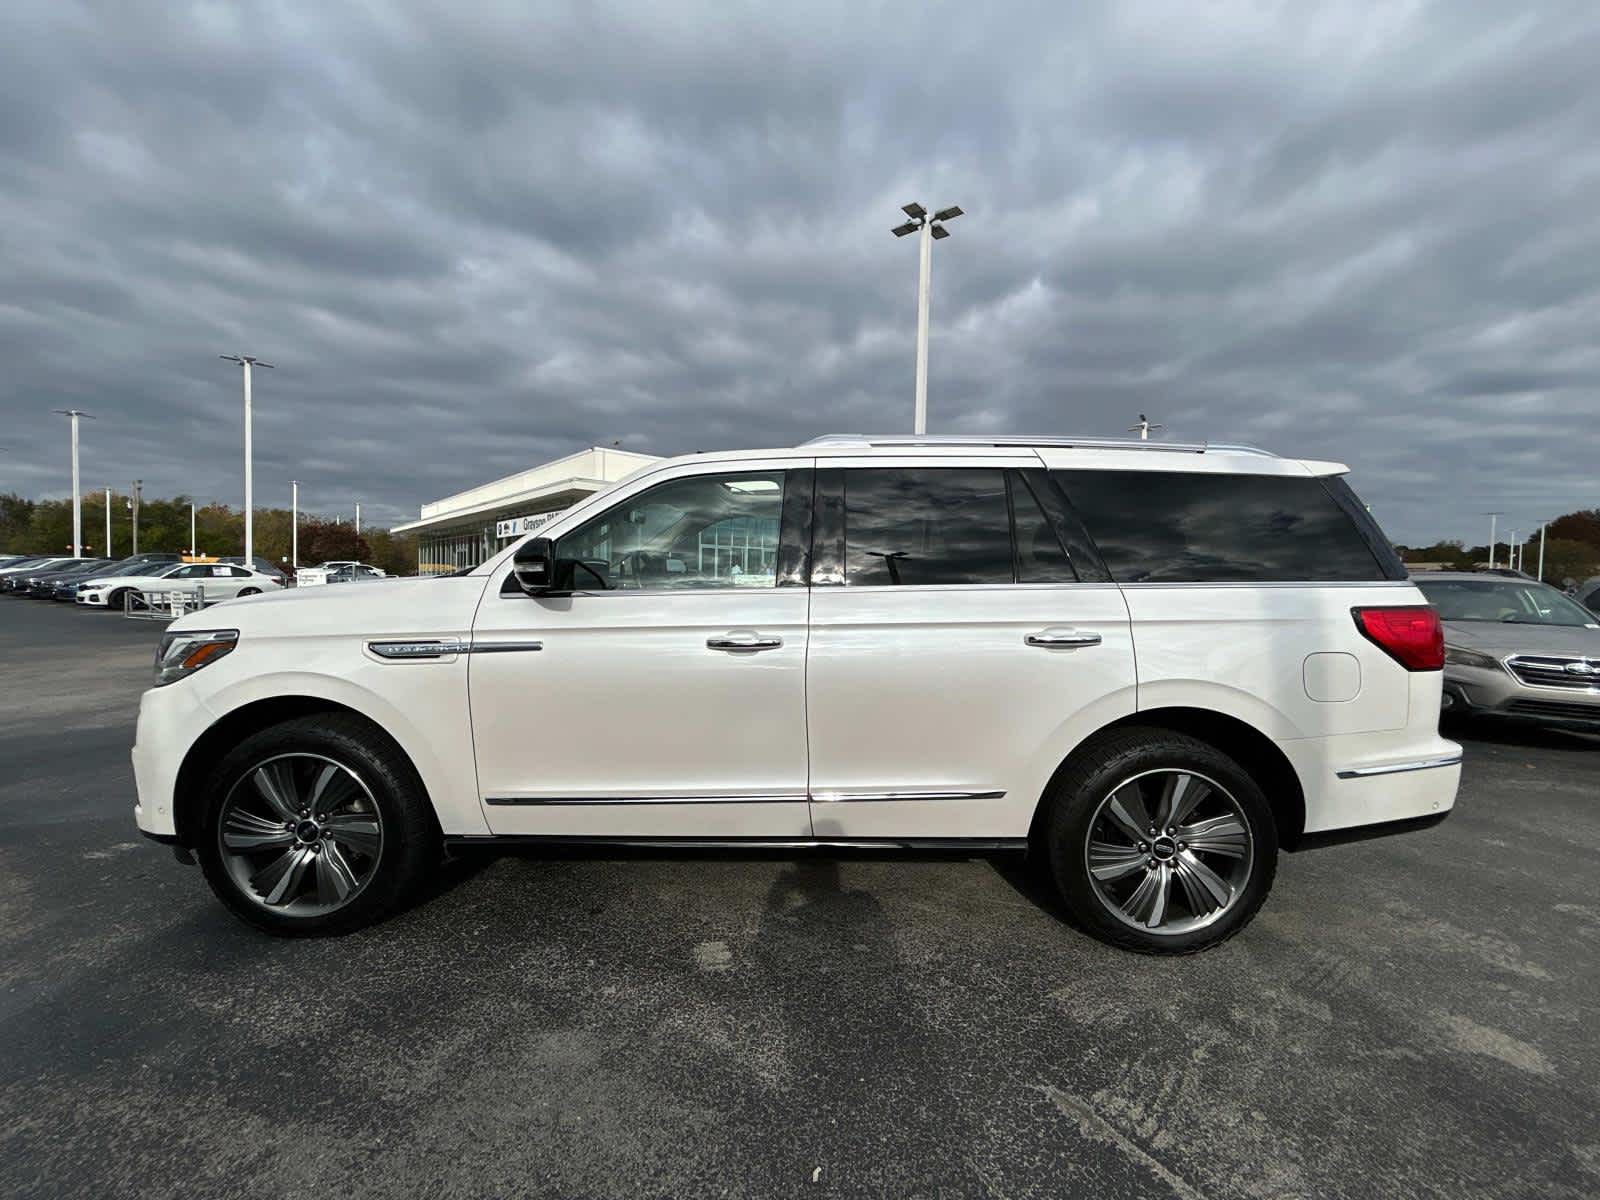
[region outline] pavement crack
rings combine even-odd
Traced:
[[[1074,1120],[1083,1135],[1113,1146],[1127,1158],[1158,1178],[1171,1189],[1172,1194],[1184,1200],[1208,1200],[1203,1193],[1167,1167],[1132,1139],[1120,1131],[1083,1099],[1050,1084],[1035,1084],[1033,1088],[1045,1096],[1064,1115]]]

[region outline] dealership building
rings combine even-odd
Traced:
[[[654,456],[609,448],[591,448],[420,506],[419,520],[395,526],[394,533],[412,533],[418,536],[418,569],[421,574],[441,574],[478,565],[493,556],[512,541],[537,528],[590,495],[660,459]]]

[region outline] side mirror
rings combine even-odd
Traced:
[[[536,537],[527,540],[516,549],[513,558],[513,573],[519,587],[528,595],[543,595],[551,592],[554,582],[555,565],[553,555],[554,545],[549,538]]]

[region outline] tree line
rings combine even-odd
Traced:
[[[1566,514],[1550,522],[1546,528],[1544,579],[1560,585],[1569,580],[1580,583],[1600,573],[1600,509],[1588,509]],[[1488,563],[1489,545],[1467,546],[1457,539],[1424,546],[1396,546],[1407,563],[1442,563],[1452,569],[1467,569]],[[1539,538],[1536,529],[1534,534],[1523,542],[1519,550],[1529,574],[1535,573],[1539,555]],[[1503,541],[1496,551],[1496,565],[1506,565],[1509,547]]]
[[[418,549],[414,536],[364,528],[358,538],[352,523],[300,514],[297,552],[301,565],[331,560],[355,560],[370,563],[393,575],[415,573]],[[0,553],[72,553],[72,506],[70,500],[28,500],[14,493],[0,495]],[[129,496],[113,492],[111,499],[112,535],[110,548],[105,547],[105,492],[85,494],[81,508],[83,554],[95,557],[121,558],[133,553],[132,513]],[[187,553],[190,548],[190,496],[180,495],[166,499],[142,499],[139,510],[138,551]],[[243,554],[243,510],[213,502],[195,507],[195,550],[201,554],[219,556]],[[256,508],[253,532],[255,556],[287,567],[291,550],[291,510],[279,508]]]

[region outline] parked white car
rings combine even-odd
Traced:
[[[651,465],[465,575],[245,601],[173,623],[140,710],[134,758],[139,829],[197,856],[216,895],[242,918],[277,934],[345,931],[376,920],[414,889],[449,848],[566,842],[709,846],[1025,849],[1047,863],[1076,921],[1097,937],[1140,952],[1188,952],[1216,944],[1246,925],[1267,896],[1280,851],[1421,827],[1442,820],[1454,803],[1462,752],[1438,735],[1443,653],[1439,623],[1335,463],[1293,461],[1246,448],[1044,440],[829,437],[795,449],[693,455]]]
[[[153,568],[148,575],[112,576],[86,582],[79,587],[75,603],[86,606],[124,609],[131,600],[134,607],[165,606],[175,594],[189,601],[202,597],[206,603],[280,590],[280,585],[272,577],[239,565],[223,563],[178,563]]]
[[[313,567],[301,568],[296,572],[296,587],[317,586],[331,583],[356,582],[387,578],[386,573],[379,568],[354,561],[329,561]]]

